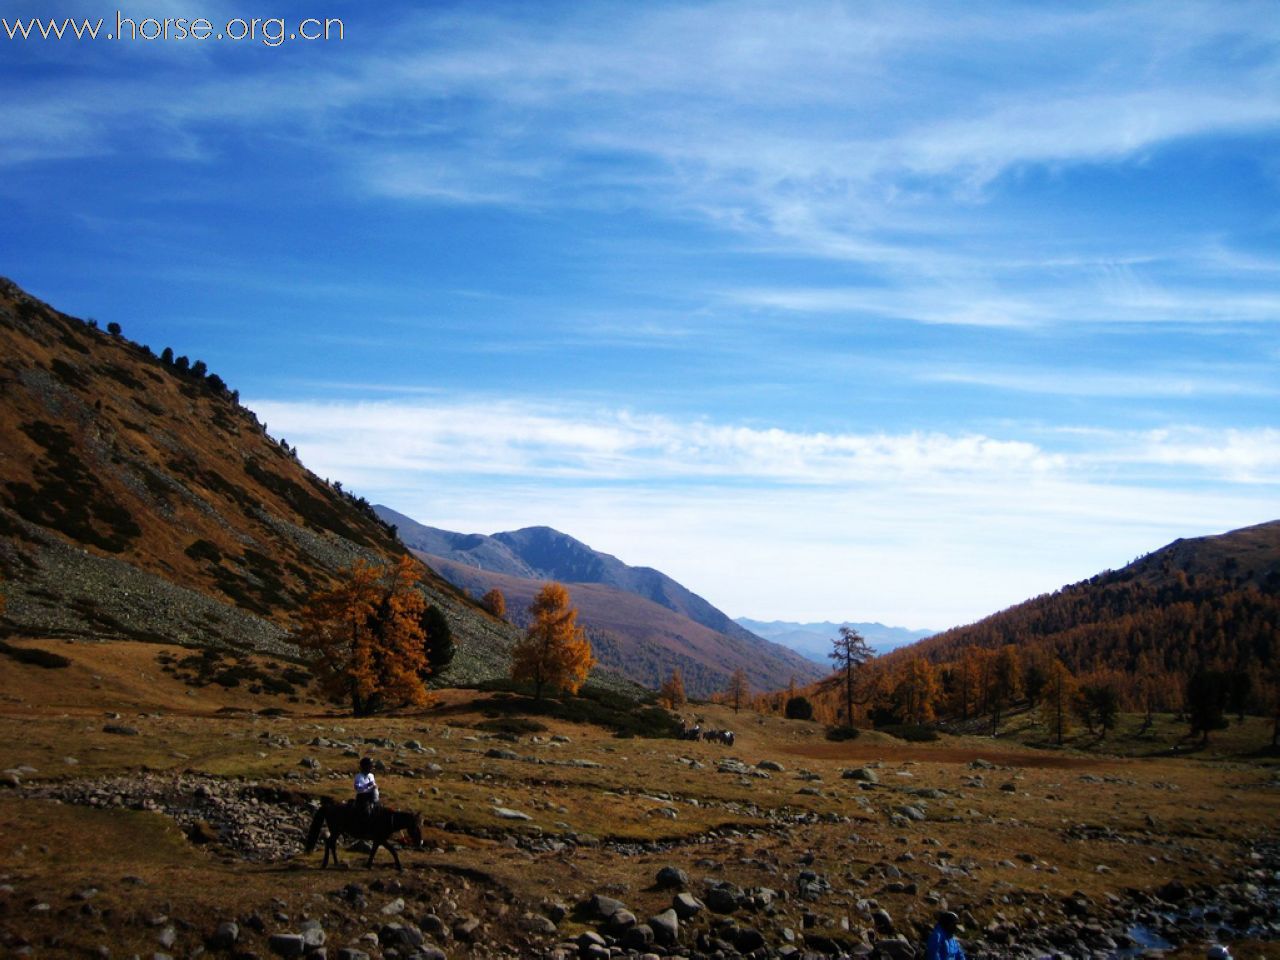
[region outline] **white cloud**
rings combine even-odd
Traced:
[[[802,433],[775,428],[723,425],[702,421],[682,422],[624,411],[581,411],[506,401],[463,403],[360,402],[351,404],[262,401],[253,405],[274,430],[302,448],[315,469],[338,476],[354,476],[372,470],[464,473],[509,476],[628,481],[735,479],[801,485],[843,485],[905,478],[919,480],[968,474],[1039,474],[1054,468],[1056,459],[1030,443],[971,434],[953,436],[941,433],[869,434]]]
[[[656,566],[735,614],[804,619],[867,619],[938,628],[964,621],[1127,561],[1177,537],[1217,532],[1273,518],[1280,477],[1280,432],[1272,430],[1050,431],[1039,443],[1016,437],[933,434],[825,434],[676,420],[624,412],[477,399],[470,402],[306,403],[255,402],[273,430],[295,442],[308,466],[425,523],[471,533],[542,524],[554,526],[631,563]]]

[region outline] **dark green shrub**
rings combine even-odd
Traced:
[[[426,637],[425,650],[430,673],[437,676],[451,663],[456,653],[456,649],[448,621],[443,612],[436,605],[432,604],[427,606],[422,618],[421,625]]]
[[[826,739],[832,741],[850,741],[858,738],[860,732],[858,728],[846,725],[844,726],[838,726],[829,728],[826,733]]]
[[[803,696],[796,696],[788,699],[785,705],[785,716],[789,719],[810,721],[813,717],[813,708],[811,702]]]
[[[588,685],[583,687],[578,696],[565,696],[560,699],[545,697],[540,700],[532,698],[532,687],[501,678],[482,682],[476,686],[480,689],[516,695],[497,696],[486,704],[487,712],[503,716],[524,715],[545,716],[570,722],[598,725],[612,730],[619,737],[639,736],[650,738],[679,738],[683,728],[679,720],[663,707],[646,705],[643,700],[633,699],[614,691]]]
[[[896,738],[911,742],[927,742],[939,740],[939,734],[932,728],[918,724],[890,724],[877,729]]]
[[[498,733],[521,735],[544,732],[548,729],[545,724],[538,721],[522,717],[498,717],[477,722],[474,726],[475,729]]]
[[[217,546],[211,542],[203,539],[198,539],[188,546],[184,551],[187,556],[196,560],[205,560],[215,563],[219,562],[221,558],[221,553]]]

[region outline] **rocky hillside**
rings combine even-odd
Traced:
[[[4,626],[26,635],[115,637],[290,652],[285,631],[301,599],[359,557],[380,560],[404,551],[394,534],[368,507],[308,472],[288,447],[270,437],[261,423],[205,364],[165,352],[160,356],[120,335],[61,313],[0,278],[0,574],[7,597]],[[425,590],[450,620],[461,649],[453,679],[502,673],[513,630],[483,612],[446,581],[430,574]]]
[[[688,692],[703,696],[723,689],[734,670],[743,667],[756,691],[784,688],[793,677],[802,684],[821,675],[821,669],[786,647],[760,638],[672,578],[652,568],[634,567],[548,527],[534,527],[491,535],[461,534],[426,526],[385,506],[376,506],[378,516],[397,527],[400,538],[449,581],[477,596],[496,586],[506,596],[509,616],[518,623],[537,589],[549,579],[567,584],[600,660],[640,682],[654,687],[676,667],[681,669]]]

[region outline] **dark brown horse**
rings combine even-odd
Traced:
[[[328,828],[322,868],[327,867],[331,856],[335,865],[339,863],[337,849],[338,836],[347,836],[373,842],[366,866],[371,867],[378,848],[383,846],[392,854],[397,870],[403,871],[392,836],[407,832],[416,847],[422,846],[421,817],[416,813],[379,807],[368,817],[355,803],[339,803],[324,797],[312,820],[304,851],[311,853],[315,848],[323,826]]]

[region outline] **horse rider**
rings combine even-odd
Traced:
[[[371,819],[373,812],[379,801],[379,789],[373,774],[373,760],[367,756],[361,759],[358,772],[355,777],[354,782],[356,810],[367,820]]]

